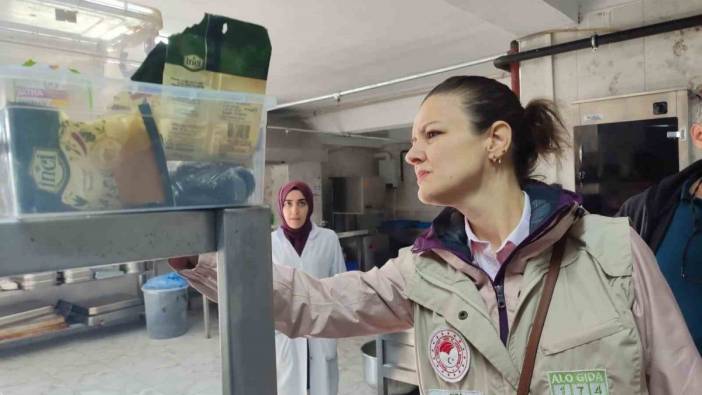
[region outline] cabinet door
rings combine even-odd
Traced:
[[[575,127],[575,169],[576,191],[583,196],[585,208],[591,212],[606,215],[614,215],[625,200],[665,177],[678,171],[678,142],[675,133],[678,129],[677,118],[657,119],[583,126]]]

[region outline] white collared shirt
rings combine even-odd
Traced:
[[[489,275],[493,281],[501,266],[511,253],[517,246],[529,236],[529,229],[531,213],[530,199],[527,193],[523,191],[524,197],[524,204],[520,221],[516,226],[495,252],[489,241],[480,240],[473,232],[466,218],[465,228],[468,239],[468,245],[474,258],[476,264]]]

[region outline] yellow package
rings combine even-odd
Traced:
[[[201,22],[170,38],[166,52],[162,83],[168,85],[257,94],[265,94],[271,48],[266,29],[260,26],[224,17],[207,14]],[[258,144],[263,108],[262,104],[227,102],[223,100],[169,98],[162,99],[160,105],[155,105],[154,110],[169,160],[219,160],[245,162],[253,154]]]

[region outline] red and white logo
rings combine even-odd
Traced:
[[[463,379],[468,371],[470,363],[470,349],[461,334],[454,330],[449,328],[440,328],[435,331],[430,338],[429,345],[429,355],[431,364],[435,372],[444,380],[448,382],[455,383]]]

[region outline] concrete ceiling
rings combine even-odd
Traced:
[[[158,8],[163,16],[165,34],[177,33],[186,27],[199,21],[205,12],[223,15],[263,25],[268,29],[273,48],[268,88],[268,93],[277,97],[279,102],[286,102],[334,92],[502,53],[508,49],[509,42],[515,38],[545,30],[568,27],[577,24],[579,0],[505,0],[497,1],[475,0],[295,0],[190,0],[186,2],[175,2],[171,0],[133,0],[138,3]]]

